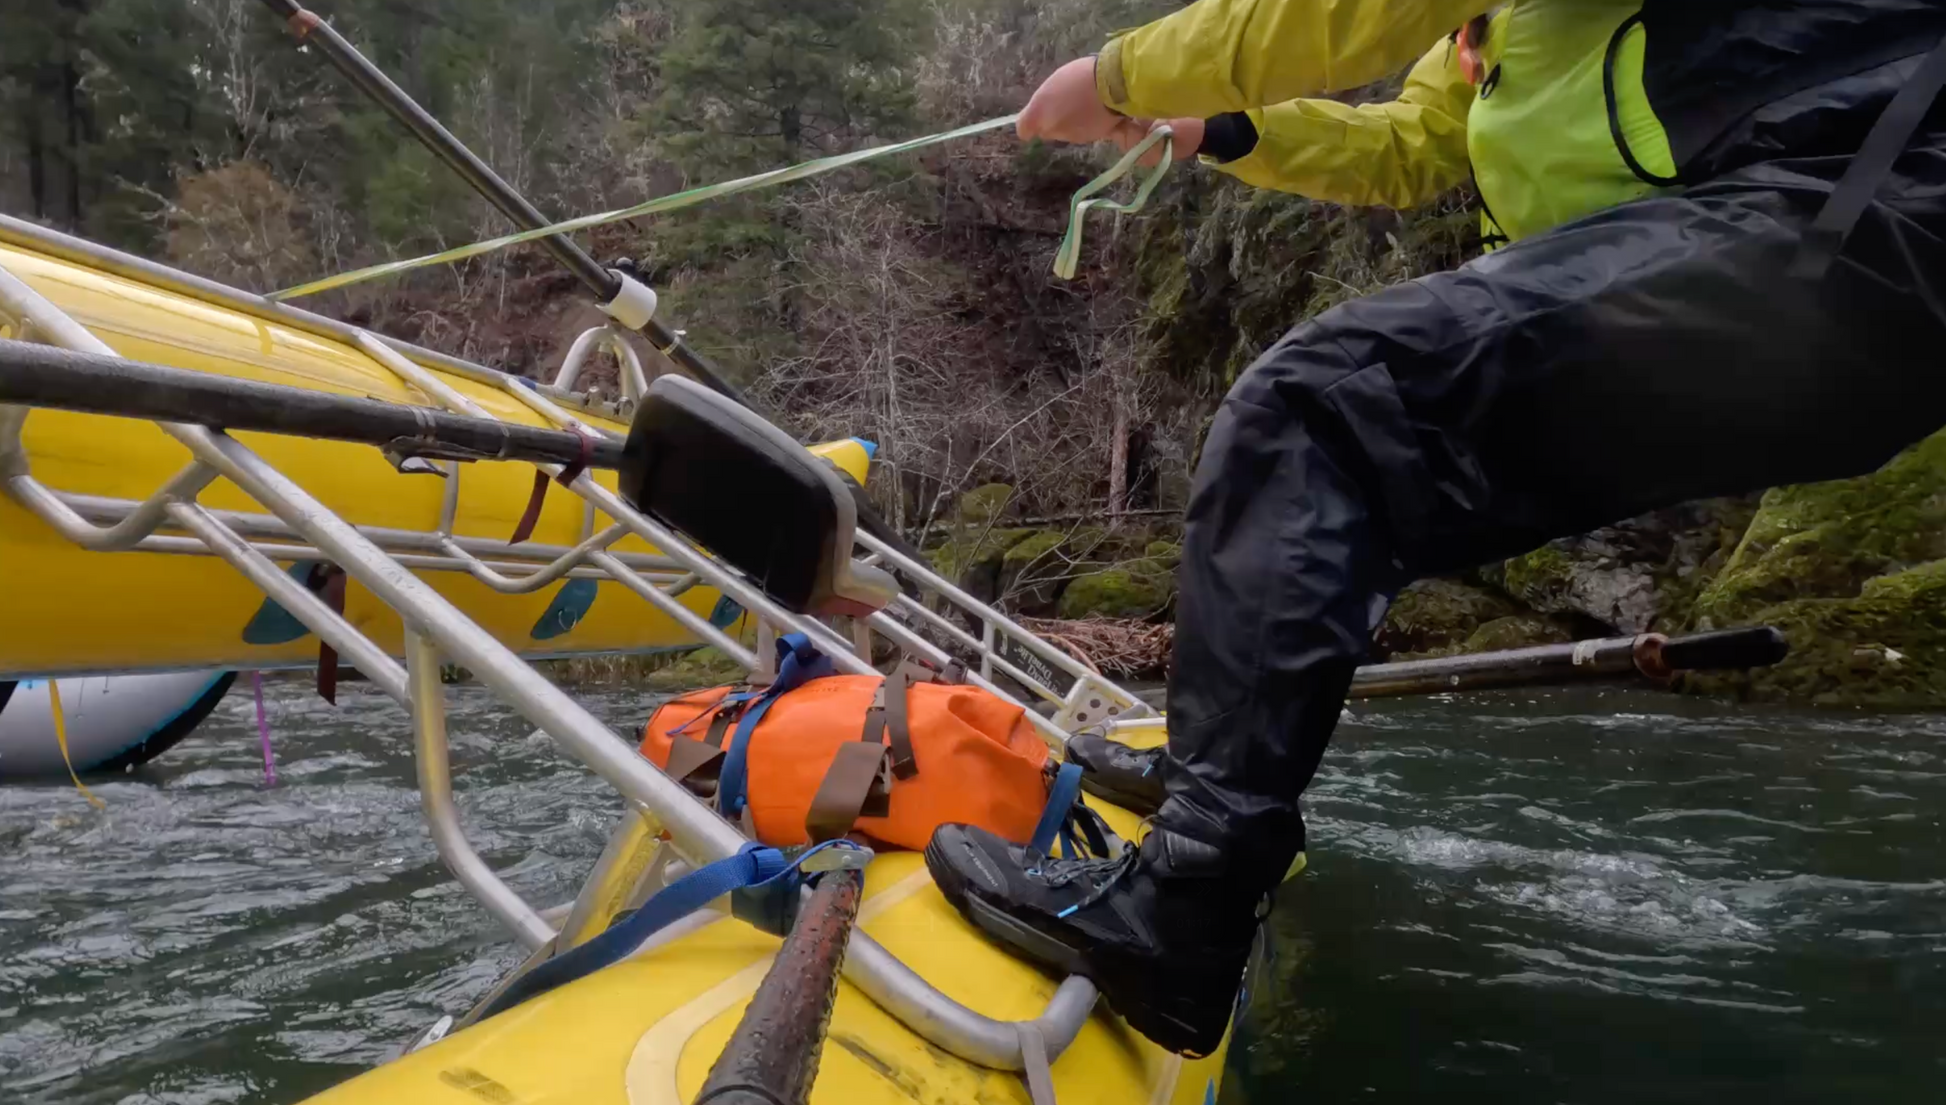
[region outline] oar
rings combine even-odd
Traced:
[[[694,1105],[801,1105],[809,1100],[835,1000],[838,980],[862,893],[862,870],[834,870],[822,876],[731,1037],[709,1072]]]
[[[190,424],[235,431],[255,431],[365,443],[384,447],[392,458],[502,459],[615,468],[621,461],[621,441],[585,439],[578,434],[444,412],[415,406],[240,379],[0,338],[0,402]]]
[[[1736,670],[1773,665],[1788,655],[1788,643],[1781,630],[1762,626],[1701,633],[1671,638],[1655,633],[1433,659],[1369,665],[1357,669],[1349,695],[1357,699],[1517,686],[1536,686],[1633,677],[1664,679],[1683,671]]]
[[[363,93],[405,126],[424,147],[455,171],[473,189],[523,230],[537,230],[553,223],[318,15],[303,8],[296,0],[262,0],[270,10],[284,20],[292,36],[304,45],[316,48]],[[697,381],[776,422],[731,384],[705,356],[686,344],[680,332],[651,317],[639,331],[661,353]],[[540,239],[540,243],[603,304],[614,300],[622,286],[620,278],[565,235],[556,234]],[[855,493],[858,525],[907,557],[924,561],[924,557],[878,513],[863,493]]]

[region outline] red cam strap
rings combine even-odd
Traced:
[[[545,472],[537,468],[534,474],[532,489],[525,509],[510,539],[513,544],[522,543],[530,538],[537,523],[545,500],[549,479]],[[569,428],[575,432],[579,441],[580,455],[578,460],[563,467],[554,479],[565,487],[571,485],[589,466],[593,458],[594,439],[578,426],[570,424]]]

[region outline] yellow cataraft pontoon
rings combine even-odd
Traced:
[[[742,612],[711,586],[669,586],[694,580],[636,535],[625,535],[605,551],[672,595],[680,613],[645,609],[625,584],[582,566],[557,579],[534,571],[593,535],[593,509],[571,494],[546,495],[526,541],[512,542],[532,495],[533,465],[501,462],[425,465],[405,474],[379,450],[333,441],[245,434],[240,439],[413,569],[425,571],[434,588],[493,636],[528,657],[648,651],[697,643],[700,635],[677,618],[730,625]],[[0,559],[14,583],[0,609],[0,671],[26,676],[202,667],[261,669],[317,663],[318,640],[241,576],[177,536],[152,536],[113,562],[80,553],[56,531],[33,523],[17,500],[0,498]],[[498,419],[529,426],[550,425],[532,401],[545,393],[508,385],[509,377],[373,338],[298,312],[247,313],[160,286],[127,259],[106,271],[78,245],[16,228],[0,249],[0,266],[123,357],[228,377],[414,405],[430,399],[392,366],[424,373]],[[76,514],[105,525],[118,521],[183,464],[182,448],[153,426],[50,410],[26,421],[23,440],[37,478],[60,491]],[[361,587],[349,586],[343,597],[343,616],[389,652],[400,654],[403,628],[396,613]],[[562,411],[596,434],[627,431],[619,405],[560,395]],[[813,449],[862,483],[870,460],[867,446],[851,439]],[[262,509],[234,487],[218,482],[199,499],[215,512]],[[294,578],[315,583],[322,557],[279,554]],[[249,535],[301,546],[285,527],[261,518],[244,524]],[[599,342],[620,348],[619,337],[599,329],[578,344],[582,353]],[[595,479],[612,489],[613,472],[598,472]]]

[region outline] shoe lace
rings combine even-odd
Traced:
[[[1092,883],[1080,899],[1057,914],[1064,917],[1095,904],[1108,895],[1134,869],[1139,858],[1139,850],[1132,844],[1124,843],[1120,854],[1112,858],[1058,858],[1044,855],[1026,874],[1042,881],[1050,888],[1062,888],[1085,880]]]

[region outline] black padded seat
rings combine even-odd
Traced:
[[[665,375],[653,382],[634,417],[618,474],[620,494],[635,507],[675,529],[745,575],[776,602],[797,614],[864,616],[885,606],[899,591],[895,580],[886,572],[851,560],[857,509],[833,465],[813,455],[778,428],[736,402],[684,377]]]

